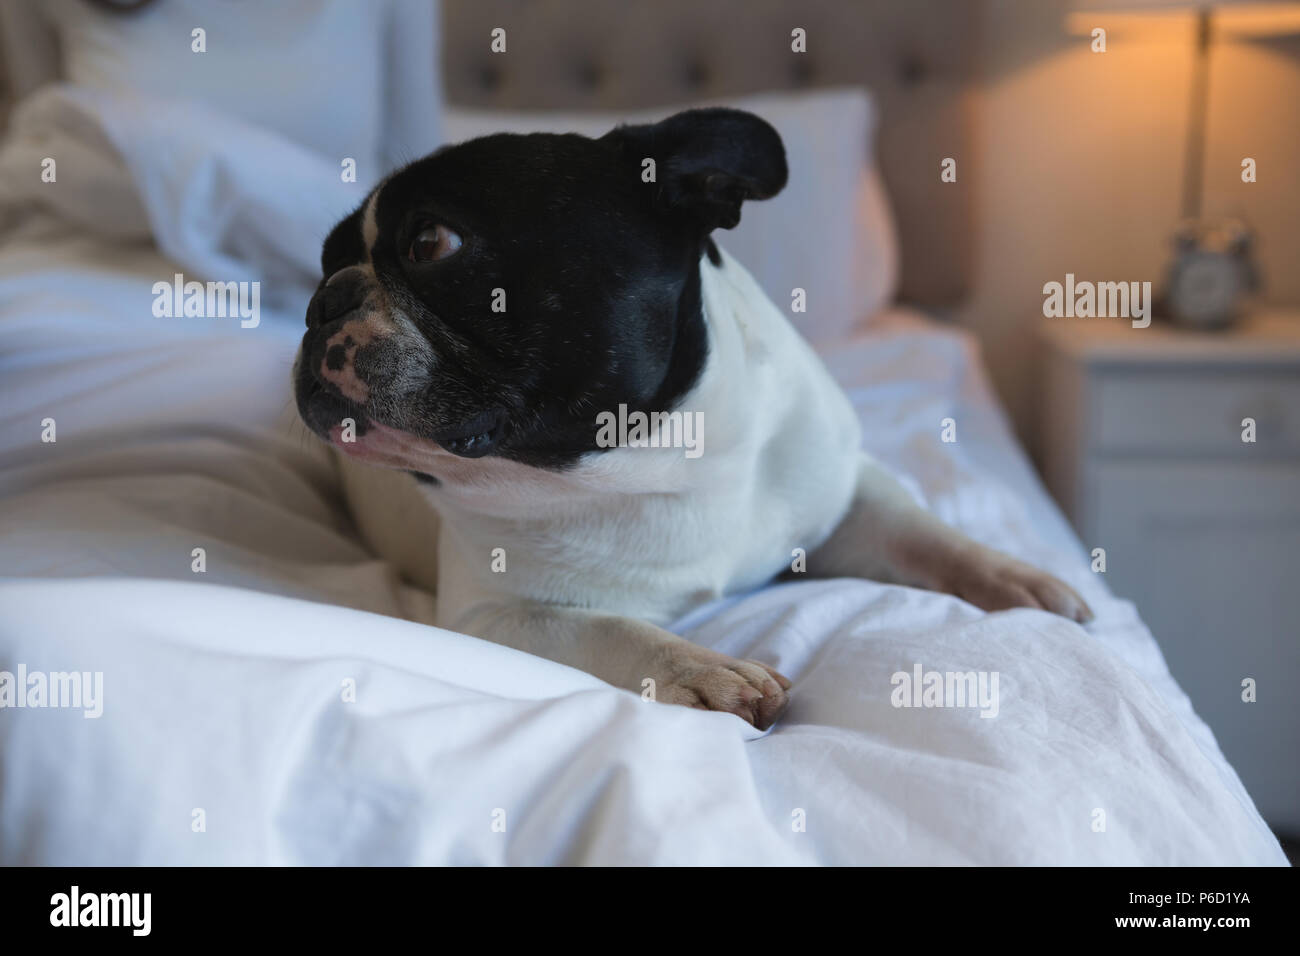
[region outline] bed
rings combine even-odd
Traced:
[[[288,377],[322,232],[357,196],[340,186],[338,164],[246,121],[185,104],[68,86],[37,91],[22,102],[0,157],[0,696],[5,674],[80,674],[78,699],[58,708],[17,693],[0,710],[0,864],[900,864],[1284,865],[1285,858],[1131,604],[1114,599],[1029,466],[993,397],[972,338],[911,308],[881,303],[866,320],[823,331],[823,356],[858,408],[865,447],[904,478],[928,507],[975,538],[1049,569],[1082,592],[1098,616],[1088,628],[1033,610],[985,614],[951,596],[857,580],[783,582],[696,609],[672,629],[727,654],[764,659],[794,680],[792,705],[776,728],[762,735],[731,715],[655,705],[567,667],[431,626],[434,599],[366,550],[345,512],[333,459],[294,419]],[[263,282],[258,322],[159,316],[156,285],[178,274]],[[998,675],[995,707],[897,707],[899,676],[923,672]],[[900,228],[902,287],[909,300],[941,304],[963,285],[963,254],[908,270],[909,251],[926,237]],[[450,39],[505,11],[452,3],[443,25]],[[57,196],[24,172],[54,151],[63,170]],[[958,422],[958,441],[939,440],[945,418]]]

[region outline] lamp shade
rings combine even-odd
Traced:
[[[1078,13],[1140,14],[1183,13],[1206,11],[1214,13],[1215,29],[1221,35],[1244,37],[1255,36],[1259,37],[1300,34],[1300,3],[1289,0],[1072,0],[1071,10]]]
[[[1215,5],[1211,0],[1205,3],[1199,3],[1194,0],[1072,0],[1070,5],[1072,9],[1094,11],[1100,10],[1116,12],[1157,12],[1161,10],[1179,11]]]

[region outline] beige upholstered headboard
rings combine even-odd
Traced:
[[[960,175],[963,158],[970,157],[971,121],[979,0],[442,0],[444,84],[450,102],[473,107],[631,109],[782,89],[859,84],[873,90],[881,115],[877,154],[894,206],[902,249],[901,299],[921,305],[953,305],[965,295],[970,271],[973,204],[966,185],[973,177]],[[958,159],[958,183],[941,183],[939,166],[946,156]],[[491,30],[506,29],[507,53],[491,52]],[[791,32],[797,27],[806,31],[806,54],[791,51]]]

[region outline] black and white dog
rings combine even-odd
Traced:
[[[763,729],[771,725],[785,707],[791,683],[769,666],[708,651],[664,630],[662,626],[707,599],[760,585],[786,570],[802,548],[808,575],[869,577],[954,593],[983,608],[1039,607],[1082,622],[1092,616],[1080,596],[1054,577],[976,543],[933,518],[861,450],[856,415],[820,361],[744,268],[713,245],[711,232],[737,225],[744,200],[769,198],[785,185],[787,171],[781,139],[765,121],[741,111],[709,109],[683,112],[657,124],[618,128],[596,140],[577,135],[494,135],[446,148],[391,175],[328,237],[294,376],[298,408],[306,425],[341,451],[349,505],[366,540],[411,579],[437,592],[439,624],[580,668],[621,687],[641,691],[653,680],[656,700],[734,713]],[[612,412],[653,421],[651,440],[610,445],[599,433]],[[694,455],[668,441],[685,416],[705,427]]]

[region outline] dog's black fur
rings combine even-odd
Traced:
[[[495,454],[537,467],[561,468],[596,448],[596,413],[626,404],[630,410],[671,410],[696,382],[707,360],[707,337],[700,304],[700,256],[720,261],[709,235],[713,229],[735,227],[744,200],[768,198],[784,186],[787,174],[783,145],[774,129],[756,116],[733,109],[685,111],[657,124],[619,127],[597,140],[573,134],[494,135],[446,148],[397,171],[381,187],[376,209],[377,237],[369,257],[386,293],[432,345],[437,360],[419,394],[383,395],[384,342],[357,351],[355,369],[370,384],[371,400],[358,409],[318,375],[326,341],[359,303],[346,284],[324,282],[342,268],[366,262],[361,207],[338,225],[323,246],[321,285],[310,303],[296,390],[301,417],[320,434],[350,414],[362,433],[369,418],[454,448],[457,437],[491,431],[492,439],[468,455]],[[434,224],[446,225],[464,239],[458,252],[438,262],[413,262],[406,255],[414,237]],[[642,181],[643,159],[655,159],[655,182]],[[506,311],[493,312],[494,288],[505,290]]]

